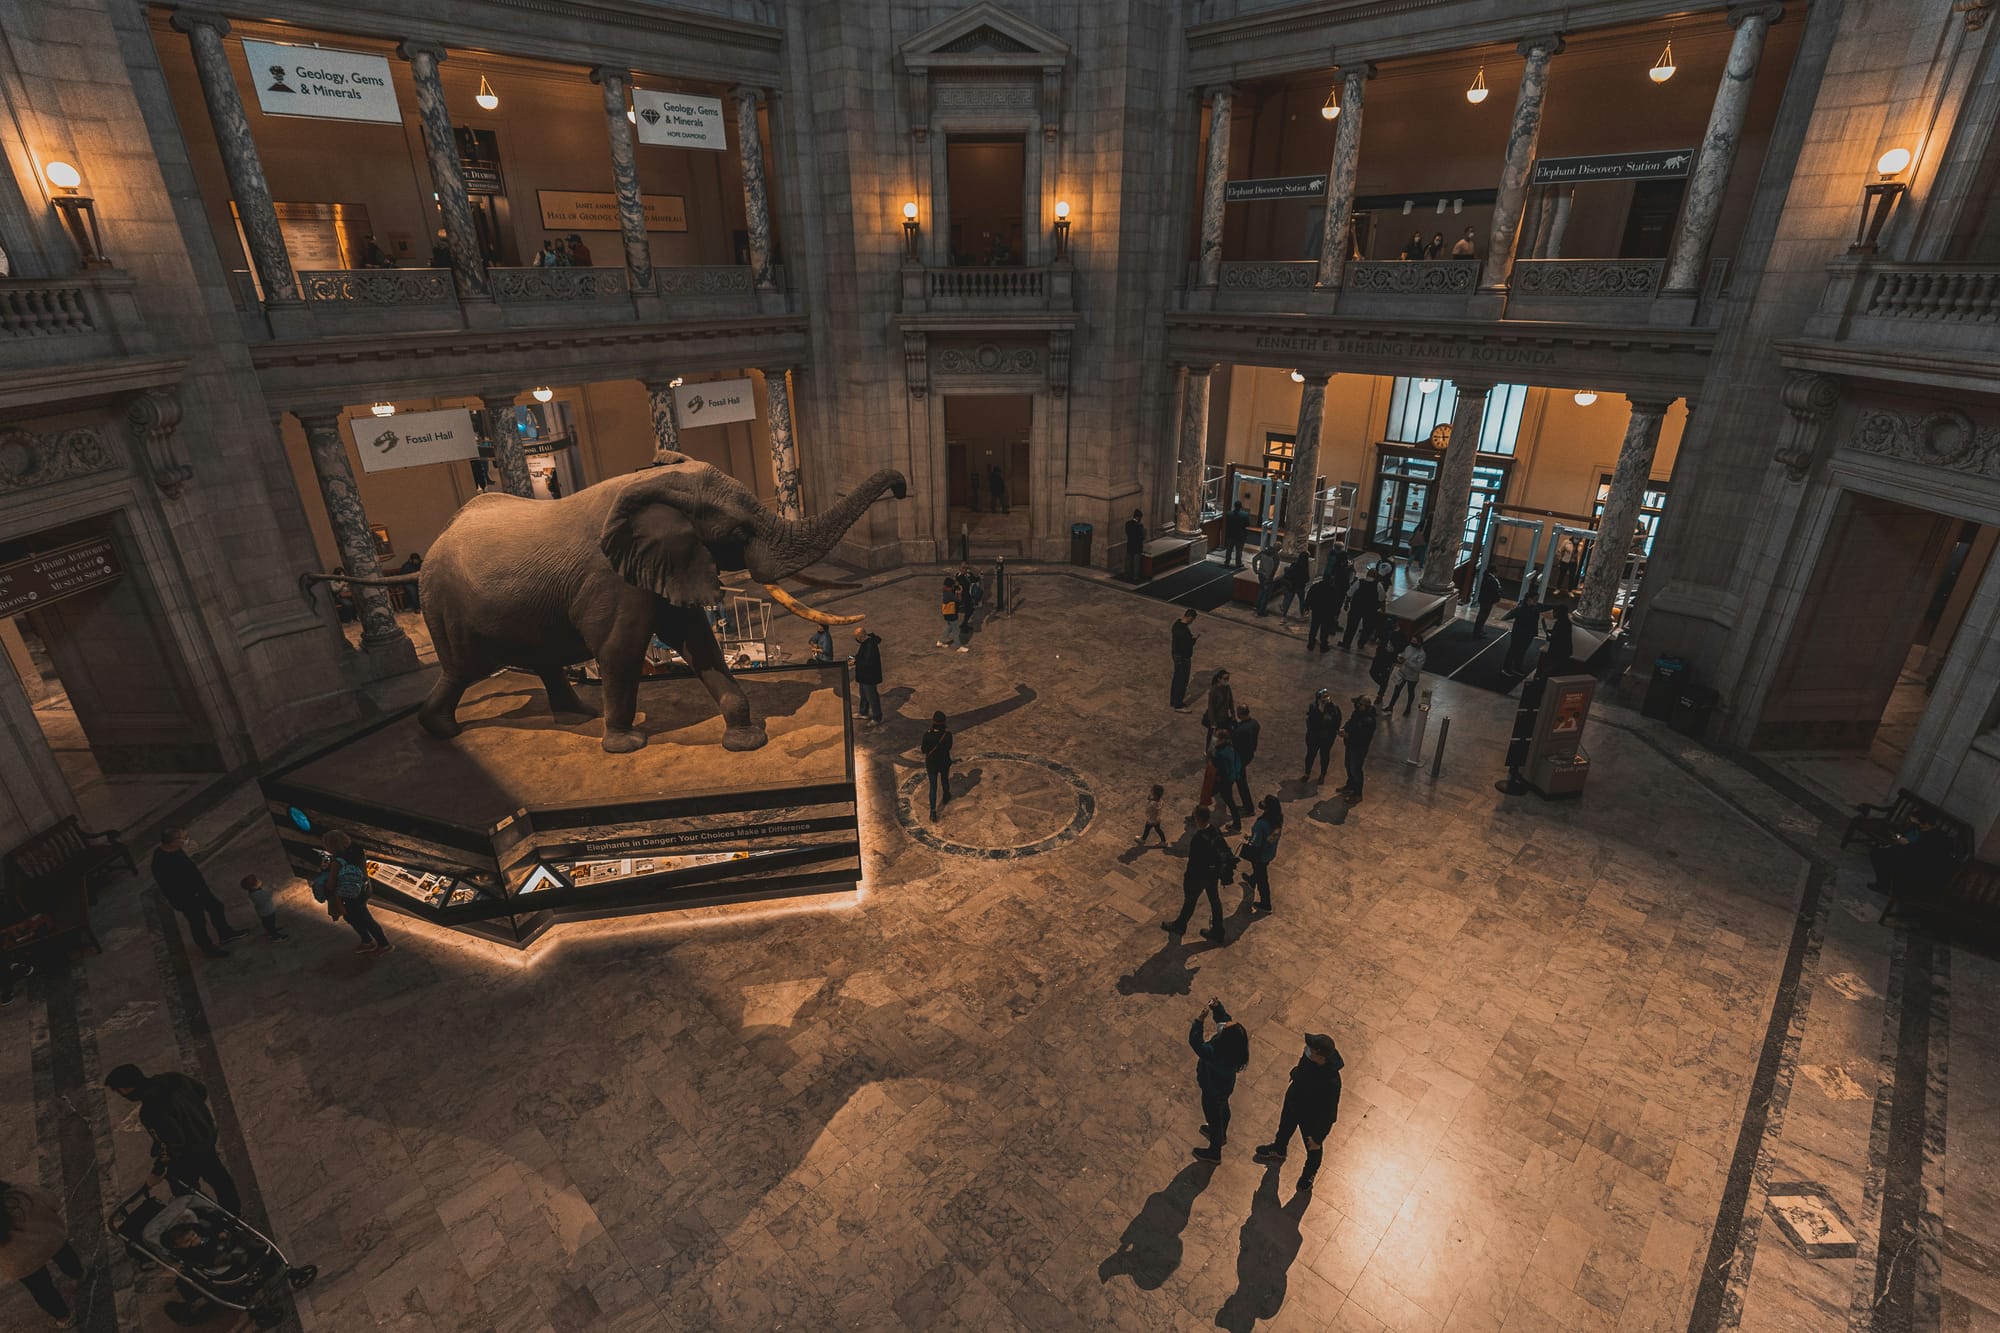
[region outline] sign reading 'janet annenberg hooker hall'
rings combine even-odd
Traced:
[[[112,537],[100,536],[49,552],[0,566],[0,618],[11,617],[49,604],[116,580],[121,573]]]
[[[266,114],[400,124],[402,118],[387,60],[381,56],[327,48],[276,44],[244,39],[243,46],[261,108]]]
[[[479,443],[468,409],[460,408],[402,414],[386,418],[363,416],[350,418],[350,430],[364,470],[370,472],[475,458],[479,453]]]
[[[1535,185],[1570,184],[1599,181],[1618,181],[1677,178],[1688,174],[1695,155],[1693,149],[1682,149],[1572,157],[1539,159],[1535,164],[1531,183]]]
[[[543,229],[556,232],[579,231],[619,231],[621,227],[615,193],[537,190]],[[646,228],[648,232],[687,232],[688,228],[684,197],[646,194],[641,196]]]
[[[682,385],[677,391],[678,424],[684,428],[751,420],[756,418],[754,393],[751,381],[748,377]]]
[[[633,88],[632,97],[638,140],[645,144],[720,151],[728,148],[721,100],[680,93]]]

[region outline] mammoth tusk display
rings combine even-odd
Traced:
[[[816,624],[827,626],[848,625],[861,622],[865,617],[861,615],[845,616],[836,616],[819,611],[800,602],[781,588],[771,584],[763,584],[776,603],[791,613]]]

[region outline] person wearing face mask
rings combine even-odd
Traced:
[[[1258,1147],[1253,1155],[1257,1162],[1272,1163],[1285,1161],[1292,1133],[1297,1130],[1306,1149],[1305,1165],[1296,1186],[1303,1191],[1311,1188],[1321,1161],[1325,1140],[1336,1120],[1341,1091],[1340,1071],[1345,1064],[1331,1036],[1314,1032],[1305,1036],[1305,1050],[1292,1072],[1282,1105],[1278,1130],[1272,1142]]]

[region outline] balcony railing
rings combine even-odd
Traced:
[[[1989,263],[1929,263],[1879,262],[1871,257],[1848,256],[1828,264],[1829,280],[1818,310],[1806,325],[1807,338],[1855,344],[1891,352],[1927,356],[1946,354],[1972,356],[1990,363],[1996,341],[1995,325],[2000,323],[2000,265]]]
[[[84,288],[75,282],[63,280],[54,282],[32,281],[0,281],[0,338],[41,338],[86,335],[96,331],[96,321]]]
[[[1516,298],[1567,300],[1651,299],[1658,294],[1665,261],[1658,259],[1573,259],[1517,261],[1512,274],[1511,291]]]
[[[306,270],[298,273],[302,294],[307,304],[386,306],[424,306],[449,305],[457,299],[450,269],[360,269],[356,270]]]
[[[487,270],[488,283],[495,300],[504,302],[586,301],[625,297],[630,291],[628,271],[622,267],[537,267],[492,267]]]
[[[1343,290],[1357,293],[1442,296],[1467,296],[1476,290],[1480,266],[1476,261],[1456,260],[1427,261],[1351,261],[1346,268]]]
[[[1959,324],[1992,324],[2000,321],[2000,268],[1975,265],[1900,265],[1871,272],[1865,287],[1865,297],[1859,314],[1874,318]]]
[[[1270,262],[1255,261],[1251,262],[1227,262],[1221,265],[1219,283],[1223,290],[1233,292],[1300,292],[1313,290],[1317,280],[1317,263],[1313,261],[1296,262],[1284,261]]]
[[[52,279],[0,278],[0,370],[52,365],[113,356],[126,356],[156,351],[156,341],[136,303],[132,277],[117,269],[100,269]]]
[[[1045,268],[965,267],[929,269],[928,296],[933,299],[959,299],[982,300],[994,299],[1040,301],[1046,297],[1048,272]]]

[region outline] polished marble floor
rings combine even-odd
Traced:
[[[95,1219],[145,1172],[145,1136],[95,1085],[123,1059],[205,1078],[254,1215],[321,1279],[296,1302],[305,1329],[1657,1330],[1993,1327],[2000,1307],[2000,1212],[1993,1169],[2000,1068],[1986,1048],[2000,994],[1996,965],[1875,922],[1864,866],[1836,850],[1823,816],[1636,714],[1599,706],[1585,738],[1593,770],[1583,799],[1557,804],[1493,791],[1514,701],[1439,681],[1419,765],[1407,763],[1416,717],[1387,724],[1371,759],[1367,801],[1350,809],[1297,781],[1305,702],[1323,684],[1343,698],[1366,686],[1359,654],[1307,659],[1301,638],[1231,609],[1198,620],[1197,676],[1226,665],[1264,727],[1251,785],[1288,803],[1272,916],[1253,920],[1229,891],[1229,945],[1171,941],[1156,925],[1179,905],[1177,854],[1134,845],[1148,786],[1165,784],[1174,839],[1200,782],[1200,725],[1166,708],[1168,607],[1091,577],[1056,569],[1015,575],[1016,612],[983,628],[965,655],[933,648],[932,573],[904,574],[839,597],[885,637],[887,725],[860,735],[868,882],[857,898],[560,929],[525,957],[386,919],[397,953],[363,958],[295,882],[280,895],[290,940],[244,939],[227,962],[192,960],[135,881],[110,886],[98,914],[107,949],[0,1014],[1,1169],[60,1189],[87,1250],[103,1244]],[[1254,1162],[1306,1030],[1334,1034],[1346,1058],[1345,1095],[1314,1191]],[[1224,1162],[1200,1163],[1188,1020],[1208,996],[1223,996],[1252,1034]],[[217,892],[283,865],[254,792],[220,792],[191,821]],[[163,1279],[113,1258],[84,1296],[85,1328],[165,1328]],[[1808,1258],[1771,1219],[1772,1186],[1811,1183],[1861,1239],[1841,1257]],[[917,737],[938,709],[959,718],[959,796],[931,825],[918,784]],[[0,1326],[34,1314],[12,1286],[0,1292]],[[1427,762],[1444,718],[1452,723],[1438,780]]]

